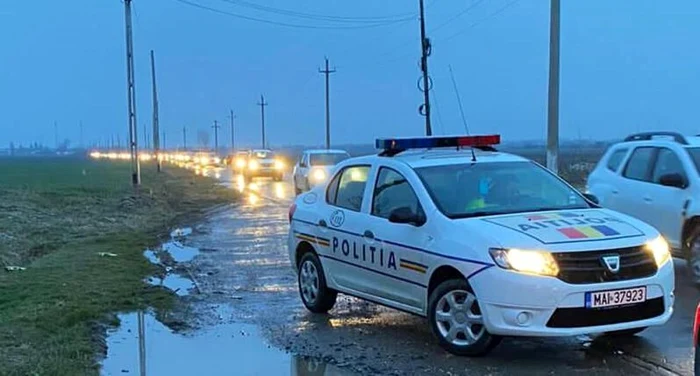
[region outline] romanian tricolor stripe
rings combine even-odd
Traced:
[[[619,232],[607,226],[603,225],[595,225],[591,226],[586,226],[563,228],[557,230],[570,239],[575,239],[598,238],[619,235]]]
[[[404,259],[400,259],[400,263],[399,263],[401,268],[407,269],[418,272],[422,274],[426,274],[428,266],[422,264]]]
[[[295,235],[297,239],[305,241],[327,247],[330,246],[330,240],[328,239],[322,238],[307,234],[296,232]]]
[[[548,220],[552,220],[566,218],[574,218],[582,216],[576,213],[566,212],[561,213],[553,213],[541,214],[527,215],[527,219],[531,221]]]

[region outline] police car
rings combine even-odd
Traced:
[[[551,172],[530,160],[496,151],[492,145],[500,143],[500,135],[377,140],[378,155],[347,159],[338,165],[329,181],[297,197],[290,209],[289,256],[296,271],[302,303],[312,312],[325,313],[332,308],[339,292],[426,317],[441,346],[454,354],[476,356],[489,352],[505,336],[566,336],[599,332],[617,335],[634,335],[649,326],[664,324],[673,313],[674,272],[668,245],[654,228],[629,216],[601,208]]]

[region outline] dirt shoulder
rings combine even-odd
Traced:
[[[95,354],[105,351],[99,327],[114,322],[113,312],[132,310],[147,306],[165,310],[174,303],[173,295],[162,289],[149,287],[143,280],[156,268],[141,255],[144,249],[154,245],[175,223],[203,214],[207,209],[237,200],[237,193],[217,185],[213,179],[194,176],[189,171],[166,167],[165,173],[158,174],[153,165],[142,165],[142,189],[136,194],[129,184],[130,165],[124,163],[69,159],[2,159],[0,165],[0,267],[0,374],[95,374],[99,372]]]

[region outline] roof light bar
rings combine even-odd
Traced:
[[[397,138],[391,139],[377,139],[375,145],[377,149],[382,149],[385,151],[400,151],[412,149],[440,148],[443,147],[487,147],[500,144],[500,135],[480,135],[478,136],[464,136],[442,137]]]

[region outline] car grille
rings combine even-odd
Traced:
[[[642,247],[643,246],[634,247],[597,251],[573,252],[561,252],[552,254],[559,267],[558,278],[567,283],[576,284],[596,283],[628,280],[652,276],[658,271],[653,255]],[[614,273],[609,270],[602,261],[602,256],[620,255],[620,268],[618,272]]]
[[[628,306],[594,309],[578,307],[576,308],[562,308],[556,309],[554,313],[550,318],[546,326],[552,328],[573,328],[615,324],[642,320],[656,317],[662,315],[665,309],[663,297],[648,300],[642,303],[634,304]]]

